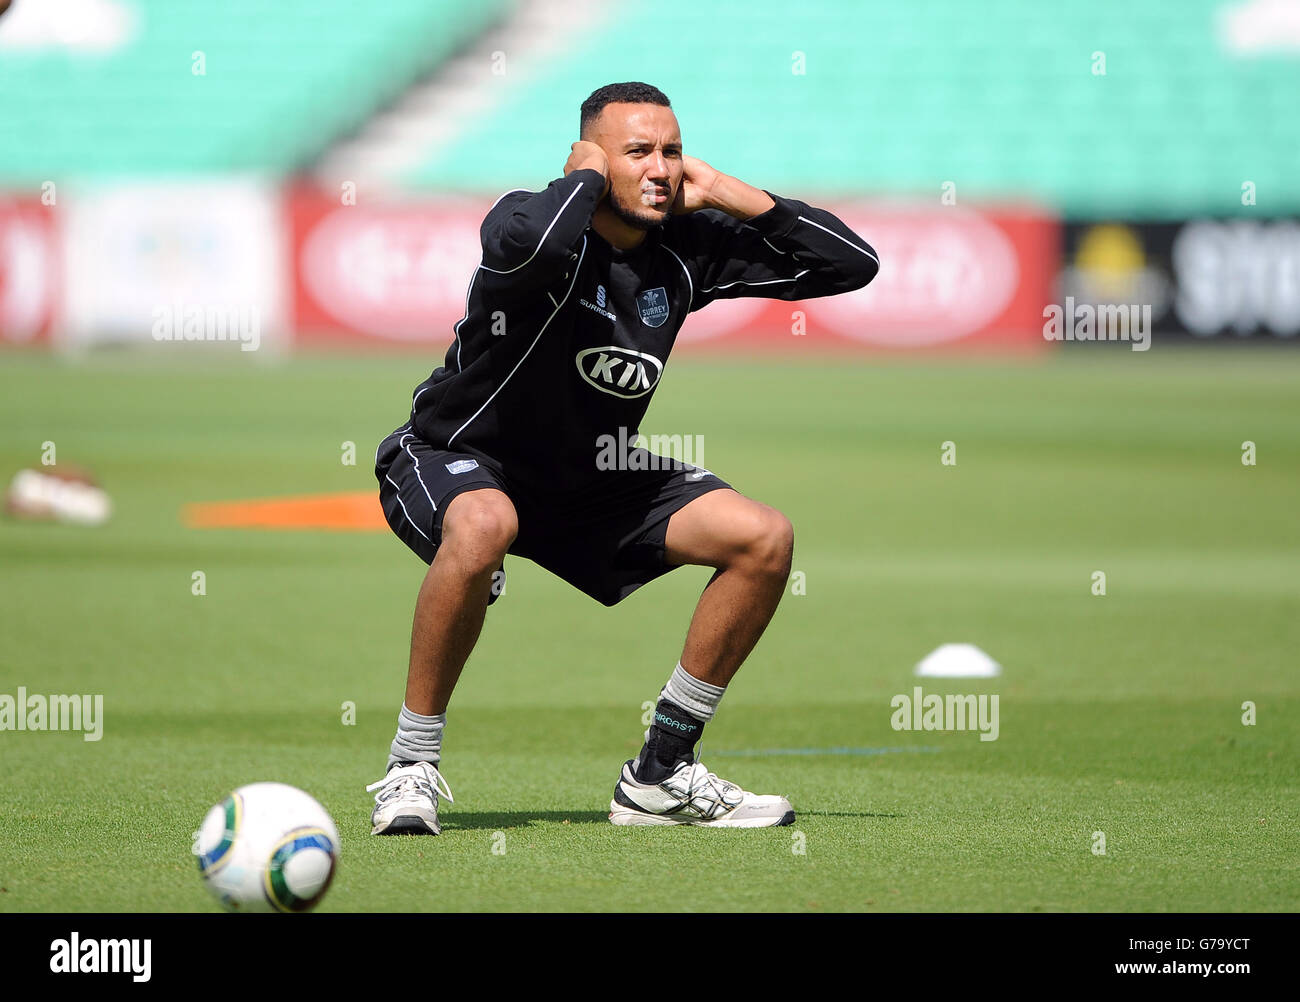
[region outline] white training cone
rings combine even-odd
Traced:
[[[986,653],[974,645],[966,643],[948,643],[942,645],[929,654],[916,665],[915,672],[916,676],[941,677],[992,677],[1000,674],[1002,667]]]

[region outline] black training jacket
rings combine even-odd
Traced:
[[[506,193],[490,209],[481,227],[482,259],[470,282],[465,312],[443,364],[413,391],[411,428],[432,446],[486,458],[515,478],[534,485],[571,488],[596,475],[597,438],[605,434],[634,438],[663,372],[677,333],[688,314],[719,298],[762,297],[793,301],[849,292],[868,284],[879,270],[875,251],[832,213],[768,192],[777,204],[769,211],[743,222],[712,208],[668,219],[633,250],[619,251],[589,226],[606,182],[597,170],[578,170],[537,192],[518,190]]]

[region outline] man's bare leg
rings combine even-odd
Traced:
[[[425,715],[444,714],[462,670],[481,632],[494,575],[518,530],[516,514],[507,496],[499,490],[481,489],[458,494],[449,504],[443,518],[442,540],[419,591],[413,620],[405,704],[414,713]]]
[[[783,595],[790,570],[793,551],[793,529],[785,516],[775,509],[730,490],[716,490],[695,499],[671,516],[666,535],[666,558],[672,564],[698,564],[718,568],[700,597],[688,630],[680,663],[697,679],[716,686],[726,686],[755,647],[769,623]]]
[[[793,529],[782,513],[730,490],[717,490],[698,497],[671,516],[665,538],[665,558],[672,564],[702,564],[716,570],[697,603],[680,660],[661,693],[641,753],[623,770],[610,807],[610,822],[619,825],[693,824],[720,827],[767,827],[794,824],[795,816],[791,803],[783,796],[751,794],[732,783],[720,780],[695,760],[694,749],[705,724],[712,718],[727,685],[758,642],[780,601],[790,569],[793,550]]]
[[[665,534],[665,558],[669,563],[709,565],[717,569],[699,599],[687,634],[680,661],[660,694],[651,726],[635,769],[638,780],[654,783],[676,770],[682,761],[691,761],[703,727],[713,717],[727,685],[758,642],[781,599],[790,570],[794,536],[789,522],[780,512],[726,488],[697,497],[672,516]]]
[[[461,493],[448,504],[443,519],[441,541],[418,594],[413,624],[406,693],[384,778],[366,789],[379,791],[371,818],[373,835],[409,834],[438,835],[441,830],[436,811],[440,794],[451,800],[450,790],[438,770],[445,710],[462,670],[480,634],[492,585],[492,576],[518,532],[517,516],[507,496],[499,490],[484,488]]]

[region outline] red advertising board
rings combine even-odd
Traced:
[[[22,198],[0,195],[0,344],[25,344],[47,340],[60,286],[54,209],[41,204],[39,198]]]
[[[985,348],[1042,350],[1047,344],[1042,335],[1043,307],[1052,300],[1052,285],[1060,264],[1060,223],[1042,210],[1021,207],[983,208],[859,201],[825,204],[875,247],[882,261],[880,274],[867,288],[845,295],[796,303],[756,299],[718,301],[686,320],[678,345],[744,349],[819,346],[847,349]],[[297,342],[445,346],[452,338],[452,326],[464,315],[467,286],[479,259],[479,227],[492,199],[422,200],[352,205],[307,190],[291,195],[295,327]]]
[[[866,201],[825,205],[874,247],[881,259],[880,272],[869,286],[851,293],[794,303],[765,300],[718,301],[688,320],[679,336],[679,345],[788,348],[796,338],[828,347],[907,350],[935,348],[1041,350],[1048,344],[1042,336],[1043,306],[1052,301],[1055,270],[1060,260],[1060,222],[1039,209],[1011,207],[974,209]]]
[[[316,192],[299,190],[289,195],[295,340],[301,344],[333,343],[444,346],[452,340],[452,326],[463,316],[468,285],[480,257],[479,228],[492,200],[436,201],[401,200],[378,204],[347,205]]]

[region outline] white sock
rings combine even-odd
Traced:
[[[446,714],[424,715],[411,712],[404,703],[399,714],[397,732],[390,749],[388,769],[398,762],[426,761],[435,765],[439,764],[442,733],[446,720]]]

